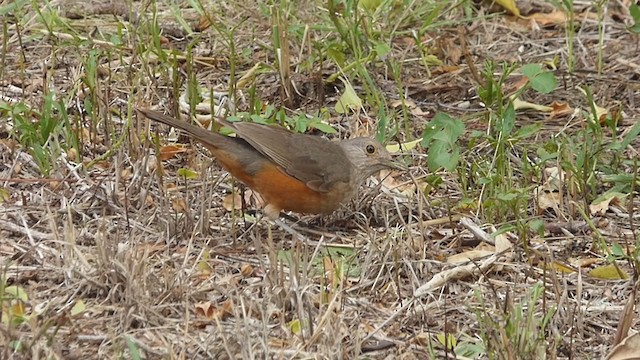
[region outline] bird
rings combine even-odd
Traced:
[[[263,212],[271,220],[279,219],[281,211],[290,211],[302,214],[330,214],[352,198],[366,179],[385,168],[404,170],[404,165],[392,159],[391,155],[381,143],[372,138],[364,137],[332,141],[320,136],[292,132],[282,127],[248,122],[232,122],[222,119],[214,119],[220,124],[233,130],[235,137],[223,135],[153,110],[137,108],[135,109],[147,118],[182,130],[209,150],[219,164],[234,177],[261,195],[265,204]]]

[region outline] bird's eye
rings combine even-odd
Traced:
[[[367,145],[365,149],[368,155],[369,154],[371,155],[374,154],[376,150],[374,145]]]

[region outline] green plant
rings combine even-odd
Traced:
[[[530,89],[542,93],[550,93],[556,88],[556,79],[552,73],[544,70],[537,64],[528,64],[521,67],[521,73],[529,80],[512,94],[508,95],[503,92],[504,84],[512,73],[519,68],[516,64],[501,64],[499,70],[493,61],[488,61],[485,65],[483,73],[484,83],[478,88],[478,94],[488,110],[483,114],[488,127],[486,132],[475,131],[471,133],[472,142],[486,140],[493,152],[493,157],[489,160],[482,158],[472,166],[471,174],[478,177],[476,181],[482,185],[481,196],[482,208],[487,218],[496,221],[504,221],[515,217],[524,232],[526,228],[522,222],[522,215],[527,213],[526,208],[531,190],[529,184],[520,182],[517,173],[526,167],[521,163],[513,163],[520,157],[518,145],[539,131],[541,127],[541,123],[536,123],[518,127],[516,119],[517,113],[515,103],[521,94]],[[493,75],[497,72],[501,73],[497,78]]]
[[[476,289],[476,297],[480,302],[480,307],[474,310],[480,327],[480,335],[483,341],[483,346],[490,359],[544,359],[546,354],[555,354],[555,342],[548,339],[547,328],[556,313],[556,306],[551,306],[545,309],[540,313],[540,303],[544,294],[544,284],[536,283],[529,292],[527,298],[515,305],[509,302],[492,306],[487,304],[485,295]]]
[[[431,171],[435,171],[439,168],[444,168],[450,171],[457,167],[460,155],[460,148],[458,141],[464,130],[464,123],[460,120],[443,113],[437,113],[434,117],[427,125],[423,133],[421,145],[428,150],[428,166]]]
[[[278,108],[272,105],[265,105],[264,111],[257,113],[243,112],[239,112],[232,116],[227,117],[229,121],[240,121],[248,119],[253,122],[264,124],[273,124],[275,123],[286,126],[294,131],[303,133],[310,129],[315,129],[327,134],[332,134],[337,132],[326,122],[330,115],[327,109],[321,109],[317,114],[313,115],[300,114],[292,116],[289,116],[284,108]],[[263,109],[262,103],[259,101],[254,105],[254,109]]]
[[[78,141],[77,136],[71,129],[66,109],[60,100],[56,100],[54,94],[51,93],[45,96],[41,112],[37,112],[29,108],[26,104],[21,102],[14,104],[0,103],[0,115],[12,118],[14,122],[14,131],[18,141],[33,157],[41,172],[48,176],[53,168],[53,163],[63,150],[74,148],[78,151]]]
[[[632,2],[629,8],[630,16],[631,14],[634,23],[633,25],[629,27],[629,31],[638,34],[640,33],[640,5],[637,4]]]

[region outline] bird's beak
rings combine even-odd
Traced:
[[[390,159],[385,159],[384,163],[382,164],[389,168],[394,169],[401,171],[405,171],[408,170],[408,167],[402,163],[396,160]]]

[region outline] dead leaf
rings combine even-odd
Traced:
[[[557,191],[551,188],[547,185],[543,185],[538,187],[534,190],[534,194],[535,194],[538,212],[538,216],[548,210],[554,210],[557,214],[559,211],[559,206],[561,202],[562,198],[560,192]]]
[[[509,240],[507,234],[500,234],[495,237],[495,253],[502,253],[502,252],[513,248],[512,244]]]
[[[518,99],[520,98],[516,98],[512,102],[515,110],[533,110],[547,113],[552,111],[553,109],[552,107],[536,104],[529,102]]]
[[[412,198],[415,193],[416,195],[416,184],[413,182],[399,182],[393,175],[392,177],[393,172],[385,169],[386,170],[381,170],[380,175],[382,179],[382,183],[386,188],[400,193],[408,198]],[[420,191],[424,191],[428,185],[428,183],[422,179],[416,181]]]
[[[210,302],[203,302],[195,304],[195,315],[206,318],[208,320],[223,320],[233,315],[232,308],[233,310],[233,303],[230,299],[221,304],[223,305],[218,307],[214,305]]]
[[[491,255],[495,253],[495,249],[491,250],[483,249],[474,249],[450,256],[446,262],[450,264],[468,262],[468,261],[486,257]]]
[[[255,270],[253,266],[249,264],[244,264],[241,266],[240,273],[244,278],[249,277],[253,276]]]
[[[510,77],[507,81],[503,86],[503,92],[506,94],[512,94],[519,90],[528,84],[529,80],[527,77],[523,75],[518,75],[520,76],[516,76]]]
[[[170,159],[174,157],[178,154],[187,151],[187,150],[184,146],[173,144],[169,145],[167,145],[160,147],[159,153],[159,158],[164,161]]]
[[[602,260],[600,259],[592,257],[588,258],[579,259],[572,261],[572,265],[583,268],[588,267],[600,262]]]
[[[179,195],[171,197],[171,204],[174,211],[179,212],[185,213],[187,208],[187,205],[184,199]]]
[[[628,336],[612,349],[606,357],[605,360],[640,360],[640,333],[636,333]]]
[[[553,102],[551,105],[552,110],[551,111],[548,116],[550,119],[562,117],[572,114],[574,110],[566,103]]]
[[[195,314],[198,316],[204,317],[210,320],[213,319],[213,316],[216,310],[215,306],[209,302],[204,302],[200,303],[195,304]]]
[[[202,32],[209,28],[211,25],[211,23],[208,16],[201,16],[199,19],[198,23],[194,25],[194,30],[198,32]]]
[[[567,22],[567,17],[565,12],[558,10],[548,13],[535,13],[529,16],[528,18],[533,20],[539,25],[543,27],[554,25],[563,25]]]
[[[235,193],[231,193],[223,197],[222,205],[224,209],[230,212],[236,210],[241,210],[242,208],[242,200],[239,194]]]
[[[621,193],[613,192],[609,192],[611,193],[606,193],[596,199],[589,205],[590,213],[593,215],[604,215],[609,208],[610,205],[619,205],[626,195]]]

